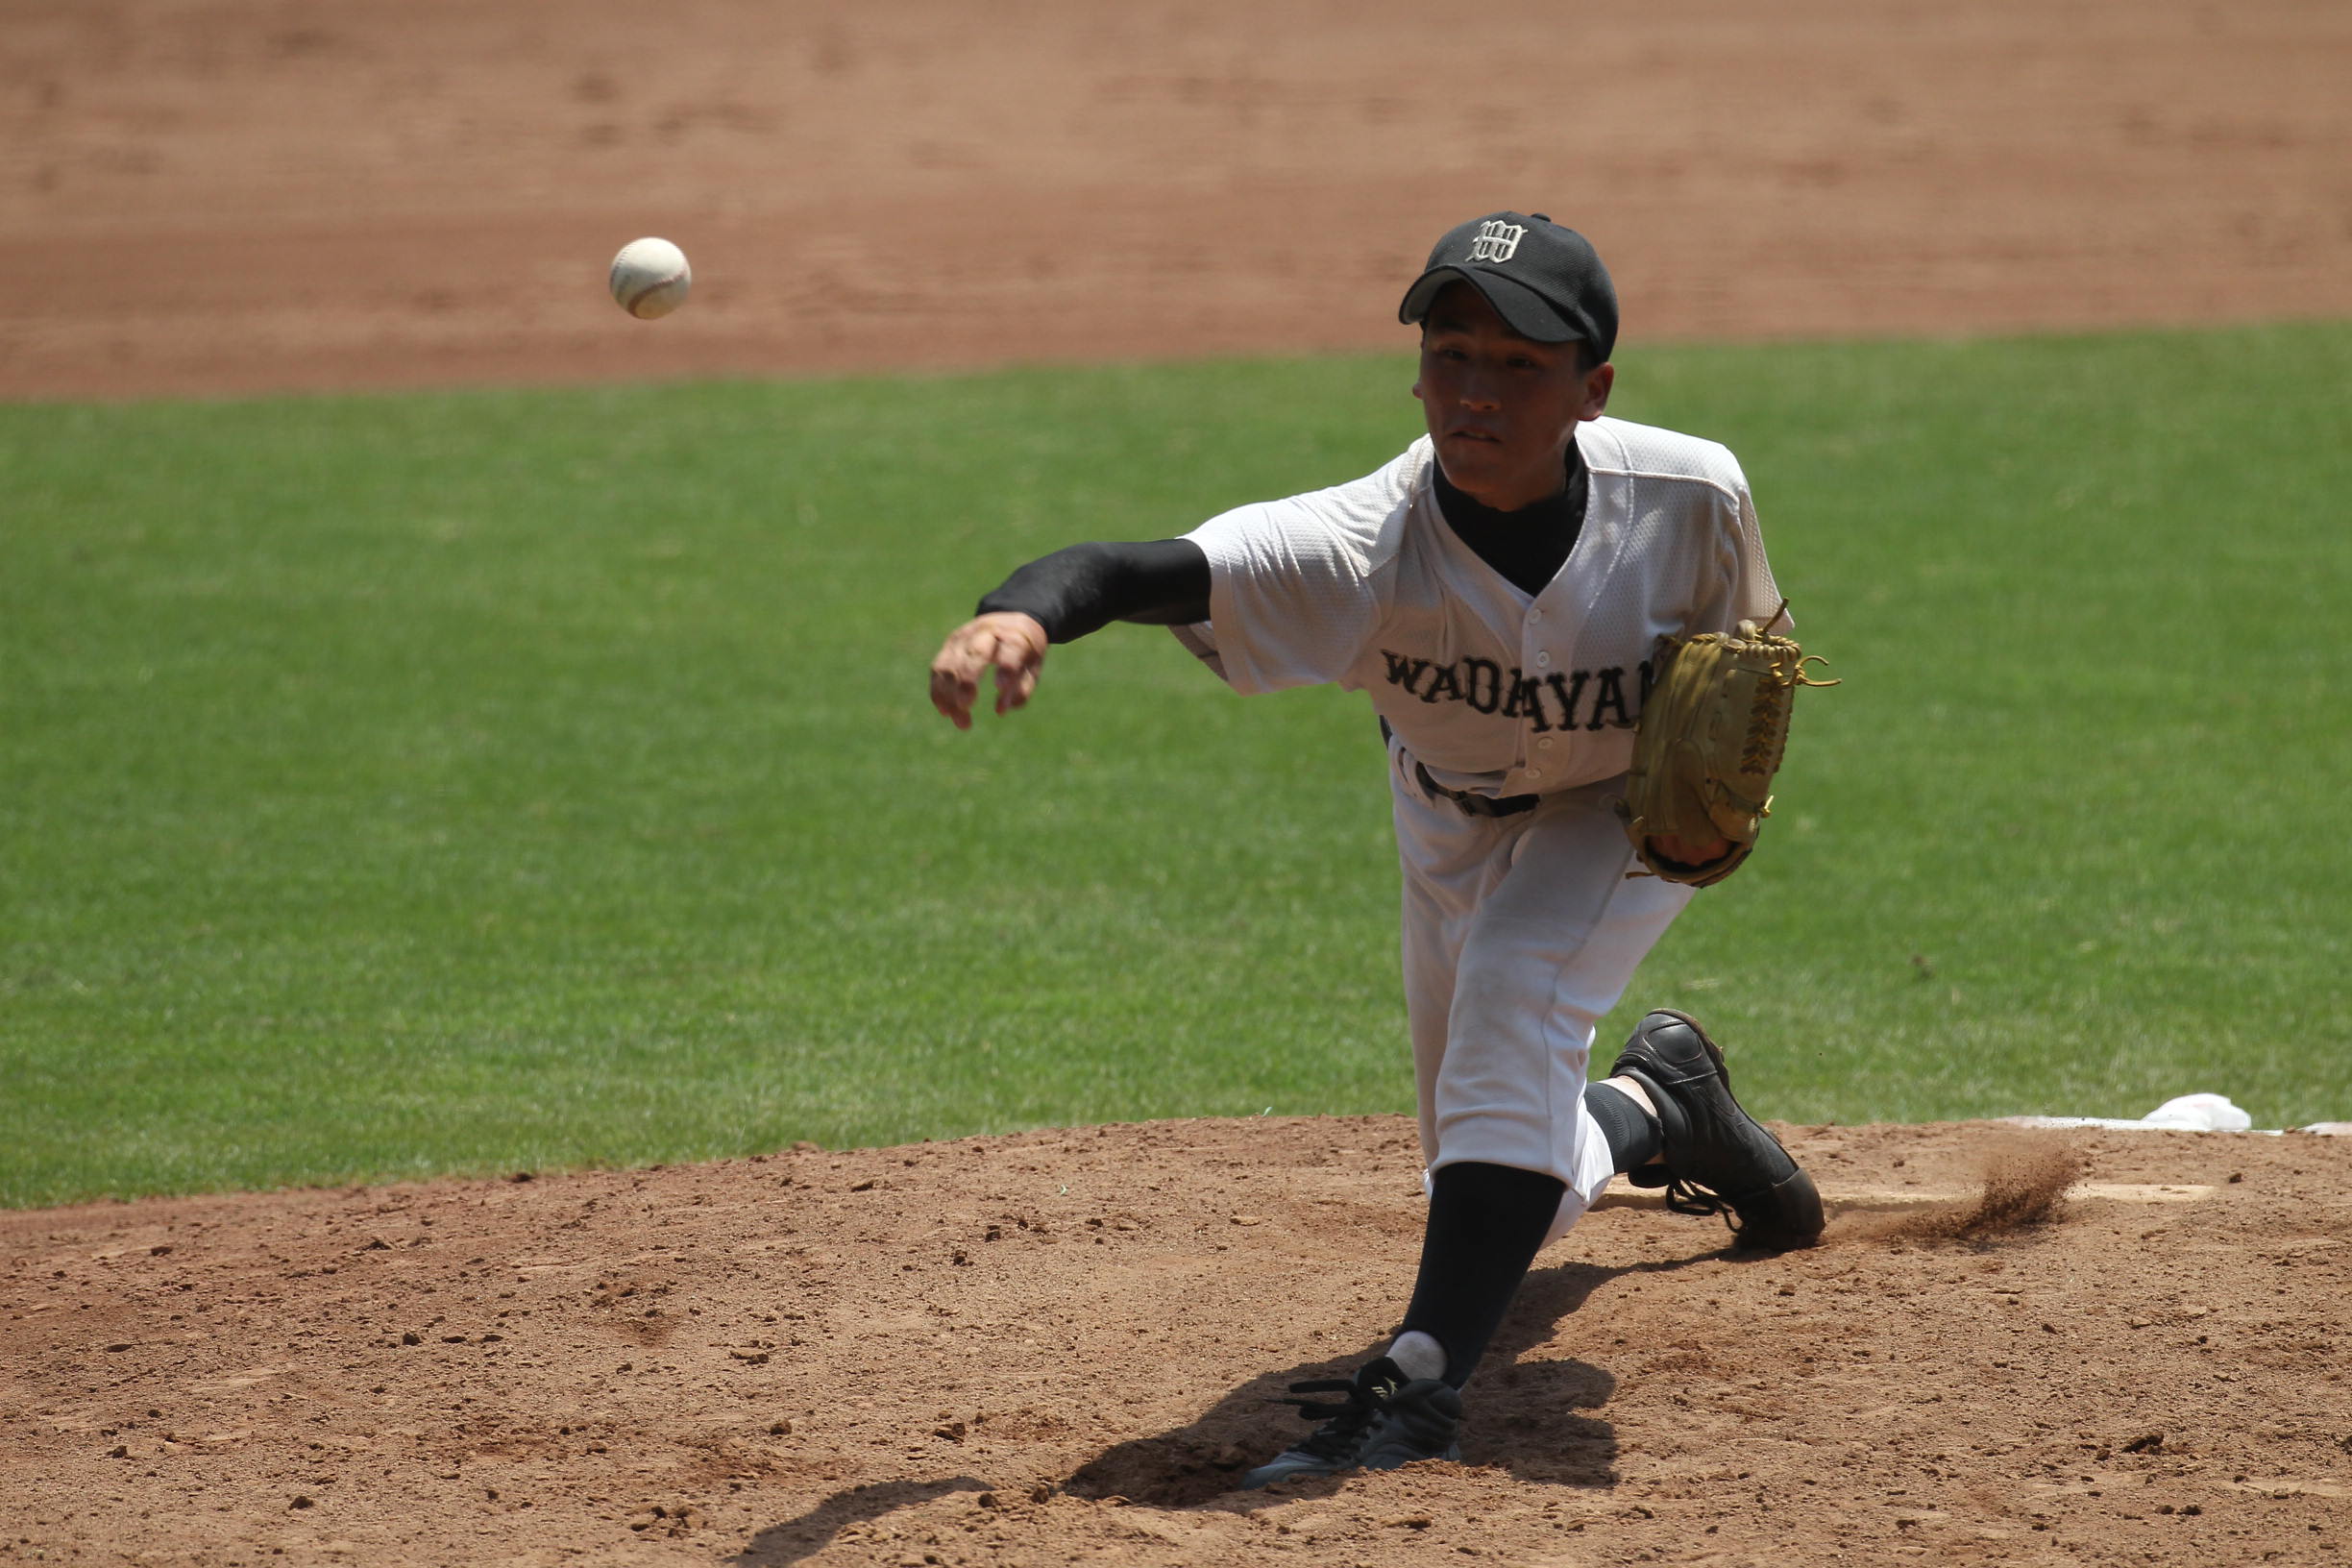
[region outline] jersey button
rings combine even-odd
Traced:
[[[1537,653],[1534,661],[1537,667],[1541,668],[1550,666],[1551,656],[1548,650],[1542,650]]]
[[[1553,738],[1546,737],[1538,740],[1536,744],[1539,749],[1550,749],[1554,744]]]
[[[1543,612],[1538,608],[1531,608],[1526,619],[1531,623],[1540,622],[1543,618]]]
[[[1543,776],[1543,771],[1539,768],[1530,768],[1527,772],[1527,776],[1531,779],[1536,779]]]

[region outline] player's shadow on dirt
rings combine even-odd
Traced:
[[[1596,1288],[1623,1275],[1672,1271],[1703,1260],[1698,1256],[1611,1268],[1572,1262],[1530,1273],[1472,1385],[1461,1440],[1465,1463],[1504,1466],[1524,1482],[1604,1487],[1616,1482],[1614,1430],[1605,1420],[1578,1412],[1599,1410],[1616,1391],[1613,1376],[1577,1359],[1523,1360],[1524,1353],[1550,1340],[1559,1320],[1580,1309]],[[1346,1377],[1387,1346],[1386,1335],[1354,1352],[1260,1375],[1181,1429],[1118,1444],[1077,1468],[1062,1484],[1071,1494],[1169,1507],[1188,1507],[1234,1493],[1242,1473],[1312,1430],[1279,1403],[1292,1382]],[[1239,1495],[1275,1500],[1336,1488],[1341,1478],[1288,1483],[1277,1493]]]
[[[731,1568],[777,1568],[802,1560],[828,1546],[844,1529],[954,1492],[988,1493],[991,1484],[968,1475],[928,1481],[895,1481],[850,1487],[832,1495],[799,1517],[758,1531],[739,1555],[727,1560]]]

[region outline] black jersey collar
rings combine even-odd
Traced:
[[[1581,527],[1588,498],[1588,473],[1578,443],[1572,439],[1565,452],[1563,490],[1552,497],[1509,512],[1489,507],[1456,488],[1445,475],[1441,464],[1433,460],[1432,477],[1439,510],[1450,527],[1485,563],[1524,592],[1535,595],[1555,576],[1572,550]]]

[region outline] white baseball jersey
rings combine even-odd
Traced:
[[[1590,486],[1584,525],[1563,568],[1532,598],[1481,560],[1442,520],[1431,480],[1434,453],[1426,436],[1374,475],[1331,489],[1237,508],[1190,532],[1212,566],[1211,622],[1178,629],[1179,638],[1236,689],[1248,694],[1325,681],[1363,691],[1415,757],[1448,787],[1499,795],[1543,794],[1614,777],[1630,766],[1632,736],[1661,635],[1732,629],[1741,618],[1766,622],[1779,605],[1743,473],[1723,446],[1655,428],[1605,418],[1577,428]]]
[[[1743,474],[1723,446],[1662,429],[1607,419],[1580,424],[1576,437],[1590,477],[1585,516],[1571,554],[1551,581],[1531,597],[1486,565],[1446,525],[1433,488],[1433,444],[1422,438],[1382,470],[1344,486],[1228,511],[1190,533],[1212,566],[1211,622],[1175,628],[1180,641],[1244,694],[1325,681],[1366,691],[1391,730],[1389,772],[1402,874],[1403,959],[1426,1166],[1471,1161],[1550,1172],[1567,1186],[1552,1237],[1574,1223],[1613,1174],[1605,1136],[1582,1103],[1595,1024],[1618,1002],[1639,963],[1693,895],[1691,888],[1641,875],[1611,803],[1626,772],[1658,639],[1767,621],[1780,605]],[[1423,786],[1423,772],[1445,789],[1542,797],[1535,808],[1502,817],[1475,816]]]

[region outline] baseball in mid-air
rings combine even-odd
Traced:
[[[609,284],[613,298],[627,313],[648,321],[668,315],[685,303],[691,284],[691,272],[685,254],[673,242],[659,237],[639,238],[623,247],[611,265]]]

